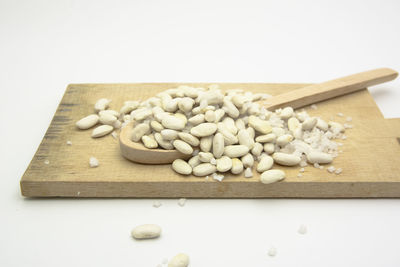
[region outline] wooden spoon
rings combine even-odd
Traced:
[[[344,77],[318,84],[311,85],[269,98],[264,102],[264,106],[269,110],[273,110],[287,106],[298,108],[335,97],[343,95],[367,88],[367,87],[393,80],[398,76],[397,72],[388,68],[381,68]],[[147,149],[140,143],[133,142],[130,138],[133,124],[133,121],[121,130],[120,137],[120,144],[121,154],[126,158],[135,162],[147,164],[165,164],[173,162],[177,158],[187,159],[191,157],[190,155],[185,155],[175,150],[153,149]]]

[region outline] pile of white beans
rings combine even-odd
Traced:
[[[100,137],[108,134],[116,128],[124,127],[129,121],[134,121],[131,140],[135,142],[142,142],[145,147],[151,149],[160,148],[168,150],[175,149],[184,154],[193,156],[187,161],[178,158],[172,164],[172,169],[179,174],[205,177],[210,175],[215,179],[220,180],[224,178],[223,173],[230,172],[237,175],[243,173],[245,177],[249,178],[253,176],[253,166],[261,175],[261,182],[268,184],[279,181],[285,178],[285,172],[278,169],[272,169],[274,164],[286,166],[305,166],[309,163],[314,164],[329,164],[338,154],[338,145],[333,139],[342,137],[345,129],[340,123],[331,121],[327,122],[318,117],[310,117],[305,110],[296,112],[290,107],[269,111],[256,101],[268,99],[268,94],[255,94],[238,89],[229,90],[222,92],[217,85],[213,85],[208,88],[196,88],[188,86],[182,86],[164,91],[144,101],[126,101],[120,111],[107,110],[110,100],[101,98],[95,105],[96,114],[89,115],[76,123],[77,127],[81,129],[87,129],[95,125],[99,122],[103,124],[93,130],[92,137]]]

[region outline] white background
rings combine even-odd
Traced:
[[[399,266],[400,201],[396,199],[356,200],[300,200],[296,199],[234,200],[188,200],[185,207],[179,207],[175,199],[161,201],[163,205],[157,209],[152,207],[153,200],[123,199],[26,199],[20,196],[19,180],[34,154],[44,134],[68,83],[193,81],[264,82],[318,82],[378,67],[389,67],[400,70],[400,1],[394,1],[176,1],[11,1],[0,0],[0,141],[0,266],[154,266],[180,252],[189,254],[193,266]],[[393,82],[370,88],[385,117],[400,117],[400,78]],[[163,236],[157,240],[134,242],[129,234],[132,227],[142,223],[157,223],[163,227]],[[267,256],[267,250],[274,245],[279,253],[273,258]],[[309,227],[306,236],[296,232],[301,223]]]

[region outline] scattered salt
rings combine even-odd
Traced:
[[[297,176],[299,178],[301,178],[303,175],[300,173],[298,173]]]
[[[154,201],[152,206],[156,208],[158,208],[163,204],[159,201]]]
[[[277,252],[277,249],[275,247],[271,247],[268,251],[268,255],[272,257],[276,256]]]
[[[79,196],[81,192],[79,190],[77,193],[78,197]]]
[[[348,139],[347,138],[347,136],[346,135],[342,135],[341,139],[344,140]]]
[[[349,129],[353,128],[353,125],[345,123],[344,122],[343,126],[345,129]]]
[[[205,180],[209,180],[209,176],[207,175],[205,178]]]
[[[351,122],[352,121],[352,117],[347,117],[346,120],[347,122]]]
[[[319,168],[321,166],[317,163],[313,163],[315,164],[313,165],[315,168]]]
[[[337,170],[336,168],[335,174],[339,174],[342,173],[342,168],[338,168]]]
[[[303,235],[307,233],[307,227],[304,225],[300,225],[299,230],[298,228],[298,232],[299,234],[303,234]]]
[[[331,166],[327,168],[327,171],[331,173],[333,173],[334,172],[336,168],[333,166]]]
[[[245,178],[249,178],[253,177],[252,169],[249,167],[247,168],[246,169],[244,173]]]
[[[118,135],[114,130],[111,134],[111,135],[114,139],[118,139]]]
[[[45,164],[47,165],[51,162],[49,160],[45,160],[44,163]]]
[[[301,161],[299,165],[301,166],[299,167],[306,167],[308,165],[305,161]]]
[[[220,174],[222,175],[216,174],[218,173],[213,173],[212,176],[213,179],[219,181],[220,182],[224,179],[224,175]]]
[[[344,114],[340,112],[336,114],[338,115],[336,116],[343,117],[344,115]]]
[[[314,104],[310,106],[312,108],[310,109],[316,110],[317,109],[317,105]]]
[[[99,163],[99,161],[94,157],[90,157],[89,164],[91,168],[93,168],[98,167]]]
[[[178,205],[182,207],[184,206],[186,202],[186,198],[180,198],[178,201]]]
[[[303,172],[306,170],[303,168],[302,168],[298,171]]]
[[[324,166],[320,165],[319,168],[320,169],[322,169],[320,170],[324,169]]]
[[[72,142],[71,141],[67,141],[66,144],[68,145],[72,145]]]

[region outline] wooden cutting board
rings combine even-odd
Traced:
[[[111,135],[97,139],[90,138],[91,130],[82,131],[75,128],[75,121],[93,112],[93,106],[97,99],[105,97],[112,99],[111,107],[119,110],[124,100],[143,100],[159,92],[180,85],[175,83],[158,83],[156,84],[73,84],[69,85],[52,121],[35,155],[20,181],[22,195],[29,197],[128,197],[175,198],[179,197],[196,198],[317,198],[351,198],[400,197],[400,119],[384,119],[376,104],[367,90],[361,91],[319,103],[317,110],[305,108],[311,115],[319,116],[326,120],[332,119],[344,123],[347,116],[351,117],[354,128],[346,131],[347,140],[338,141],[343,143],[342,151],[332,164],[336,167],[344,169],[340,175],[328,173],[325,169],[321,170],[310,166],[306,167],[302,177],[297,177],[300,167],[278,167],[285,169],[287,177],[283,182],[267,185],[260,183],[259,174],[254,171],[254,178],[246,179],[241,175],[235,176],[228,173],[222,182],[192,176],[186,177],[177,174],[171,170],[170,165],[144,165],[131,162],[125,159],[120,155],[118,142]],[[256,93],[261,92],[275,95],[305,86],[305,84],[260,84],[248,83],[236,84],[220,84],[222,89],[242,88]],[[90,168],[88,162],[92,155],[101,162],[98,168]],[[207,84],[187,84],[197,86],[207,86]],[[344,117],[336,116],[338,112],[344,113]],[[69,140],[73,142],[71,146],[65,144]],[[49,160],[49,164],[44,164],[45,160]]]

